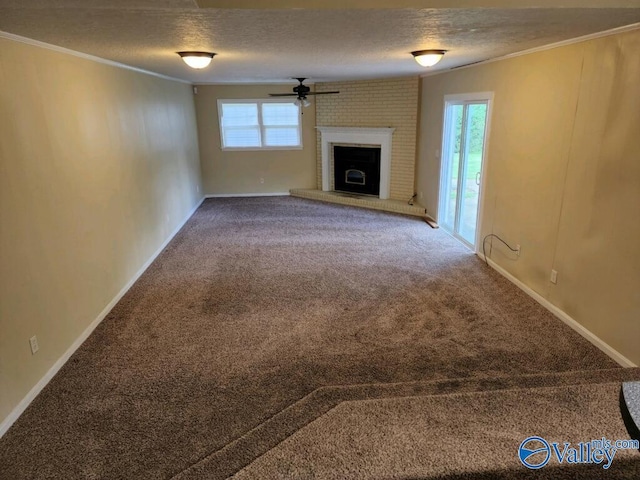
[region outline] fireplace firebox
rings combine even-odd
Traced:
[[[380,160],[381,148],[375,147],[333,146],[334,158],[334,189],[338,191],[365,194],[378,196],[380,191]]]

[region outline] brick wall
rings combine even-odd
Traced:
[[[316,91],[340,90],[340,95],[320,95],[315,97],[316,105],[316,126],[367,127],[392,127],[396,129],[393,135],[392,145],[391,188],[391,199],[407,200],[413,195],[416,153],[417,118],[419,102],[419,77],[343,82],[318,83],[314,86]],[[317,170],[318,188],[321,189],[321,164],[320,135],[318,132],[317,151]]]

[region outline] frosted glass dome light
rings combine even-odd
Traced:
[[[216,54],[208,52],[198,52],[191,51],[187,52],[177,52],[185,63],[190,67],[196,69],[202,69],[208,66],[211,62],[213,58]]]
[[[423,50],[411,52],[415,59],[417,63],[424,67],[429,67],[433,66],[439,62],[443,57],[447,50]]]

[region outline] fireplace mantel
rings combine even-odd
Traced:
[[[345,144],[351,144],[380,145],[381,150],[380,163],[380,199],[390,199],[391,161],[392,135],[395,129],[390,127],[380,128],[345,127],[330,127],[320,126],[315,128],[321,133],[322,182],[322,191],[331,191],[331,162],[331,145],[336,143]]]

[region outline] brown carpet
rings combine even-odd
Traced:
[[[456,478],[465,475],[469,478],[532,478],[549,480],[584,479],[640,479],[640,453],[636,450],[618,450],[607,470],[600,465],[559,463],[554,456],[545,467],[537,471],[528,470],[518,460],[518,446],[531,435],[540,436],[550,443],[558,442],[561,450],[567,441],[576,449],[579,443],[604,438],[610,440],[629,439],[619,412],[620,383],[597,384],[511,390],[345,402],[294,434],[233,477],[238,480],[279,479],[407,479]]]
[[[595,370],[517,376],[495,377],[488,379],[471,377],[463,379],[454,379],[425,382],[417,382],[378,384],[362,384],[343,386],[321,387],[231,443],[210,455],[175,477],[174,480],[192,480],[206,478],[225,478],[236,472],[249,462],[274,447],[297,431],[343,402],[374,399],[440,395],[455,393],[466,393],[515,389],[532,389],[544,386],[595,385],[602,383],[633,381],[640,379],[640,368],[617,369]],[[403,474],[401,470],[395,474]],[[535,425],[530,427],[535,430]]]
[[[443,232],[430,229],[423,220],[291,198],[208,199],[179,234],[0,441],[1,478],[171,478],[218,451],[321,386],[431,381],[455,378],[487,379],[498,376],[611,368],[616,364]],[[236,471],[273,446],[259,440],[228,456]]]

